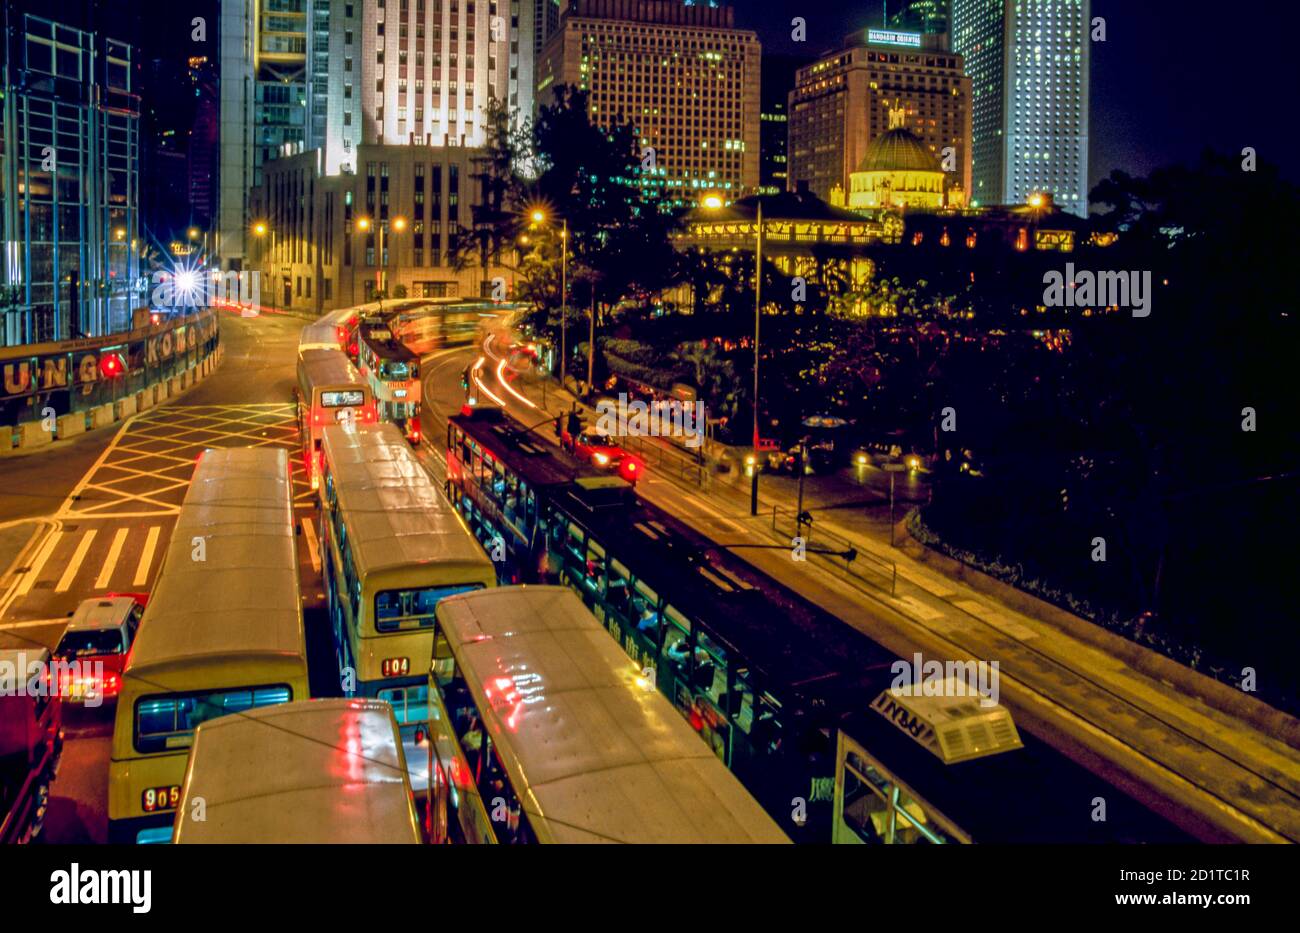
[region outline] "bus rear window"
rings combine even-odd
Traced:
[[[323,407],[361,406],[364,402],[364,392],[360,390],[341,390],[339,391],[325,391],[321,393],[321,403]]]
[[[434,622],[434,612],[438,603],[446,597],[483,588],[481,582],[404,590],[388,590],[377,593],[375,599],[375,616],[377,632],[387,632],[432,626]]]
[[[253,708],[287,702],[292,698],[291,687],[281,684],[186,695],[154,695],[142,697],[136,704],[134,743],[137,751],[144,754],[188,748],[192,741],[194,729],[202,723],[222,716],[246,711]]]

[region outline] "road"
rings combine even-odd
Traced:
[[[20,566],[10,568],[0,586],[0,632],[51,647],[58,642],[68,616],[82,599],[109,592],[149,592],[196,462],[205,447],[272,446],[293,450],[296,475],[302,476],[293,396],[298,333],[304,321],[295,317],[265,314],[251,319],[227,313],[220,318],[224,360],[212,375],[170,403],[147,411],[120,424],[61,446],[4,461],[5,493],[0,499],[0,522],[37,518],[37,536]],[[67,709],[65,756],[55,785],[46,832],[50,842],[103,842],[106,834],[107,764],[112,722],[110,707],[93,710]],[[295,483],[295,508],[303,524],[299,551],[311,657],[329,659],[315,669],[327,668],[332,660],[325,628],[316,611],[321,597],[317,559],[307,542],[313,532],[310,488],[302,481]],[[322,676],[318,692],[328,692],[329,678]]]

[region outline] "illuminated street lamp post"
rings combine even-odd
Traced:
[[[384,248],[385,229],[386,225],[382,222],[373,222],[369,217],[359,217],[356,222],[357,229],[363,233],[367,232],[373,224],[377,232],[376,283],[376,291],[381,310],[384,291],[386,284],[386,274],[387,266]],[[391,222],[395,233],[400,233],[405,229],[406,221],[404,217],[398,216],[393,218]]]
[[[756,264],[753,381],[753,423],[752,434],[753,456],[751,490],[751,515],[758,515],[758,482],[761,463],[759,456],[759,383],[762,249],[763,222],[761,198],[756,198],[757,210],[755,230],[756,241],[755,246]],[[706,196],[701,205],[705,209],[716,210],[725,206],[722,198],[716,194]]]
[[[561,345],[560,368],[560,387],[564,387],[565,381],[567,357],[567,235],[568,231],[567,218],[562,218],[561,240],[562,246],[561,275]],[[546,213],[540,209],[533,209],[529,217],[534,224],[541,224],[547,221]]]

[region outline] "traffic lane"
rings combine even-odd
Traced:
[[[105,428],[67,441],[57,441],[52,447],[23,454],[6,454],[0,461],[0,521],[46,516],[55,512],[109,444],[118,430]]]
[[[46,842],[56,844],[103,844],[107,841],[108,765],[110,755],[115,704],[92,709],[64,704],[65,742],[59,771],[51,787],[51,799],[43,836]]]
[[[282,315],[260,315],[248,318],[223,310],[220,319],[223,361],[211,377],[182,397],[181,402],[187,405],[219,405],[239,403],[280,402],[291,400],[295,386],[298,338],[305,323],[303,319]]]

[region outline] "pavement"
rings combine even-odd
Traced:
[[[869,466],[860,469],[862,496],[845,496],[845,478],[805,482],[804,507],[815,515],[809,544],[858,550],[854,564],[816,554],[801,562],[780,549],[739,549],[734,552],[904,658],[919,652],[929,659],[997,662],[1001,696],[1020,725],[1205,841],[1300,841],[1300,750],[1280,738],[1300,736],[1295,720],[1242,693],[1207,690],[1202,676],[1127,641],[1118,651],[1090,622],[1074,617],[1063,626],[1060,611],[1027,597],[1019,609],[890,545],[886,473]],[[633,445],[648,463],[637,492],[717,541],[727,543],[792,543],[795,479],[762,475],[759,516],[751,517],[748,478],[709,473],[662,439],[641,439]],[[483,396],[500,399],[519,418],[529,424],[569,409],[574,397],[551,384],[544,395],[536,380],[498,376],[499,355],[490,344],[441,358],[426,368],[426,417],[435,419],[461,404],[459,373],[481,353],[490,359],[479,372]],[[902,503],[921,503],[927,494],[922,477],[899,473],[897,493]],[[435,422],[424,429],[435,445],[443,443],[445,425]]]

